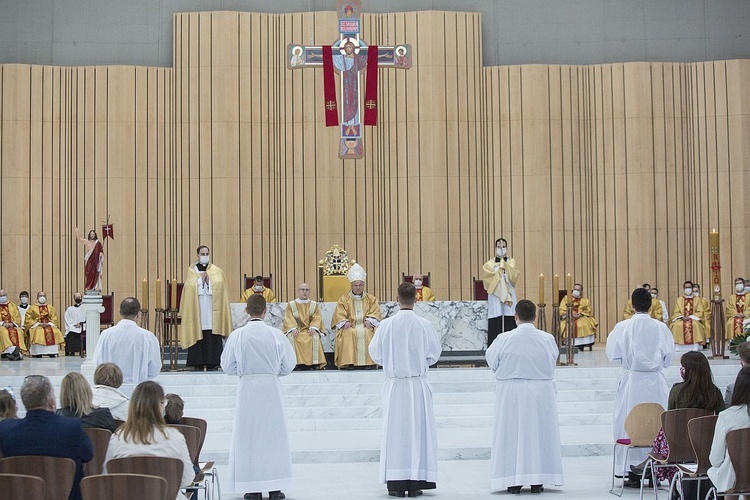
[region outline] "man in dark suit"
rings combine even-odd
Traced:
[[[93,445],[81,425],[79,419],[55,415],[56,403],[52,384],[48,378],[40,375],[31,375],[26,377],[21,388],[21,398],[27,412],[23,419],[8,419],[0,422],[0,450],[5,457],[32,455],[70,458],[76,462],[76,474],[73,486],[68,500],[81,500],[79,483],[83,473],[82,464],[93,459]]]

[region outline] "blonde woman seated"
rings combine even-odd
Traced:
[[[91,388],[88,382],[81,373],[75,372],[71,372],[66,375],[61,382],[60,393],[60,402],[61,408],[56,411],[56,414],[66,417],[72,417],[80,419],[83,428],[102,428],[114,433],[116,426],[113,417],[109,409],[105,408],[95,407],[92,402],[93,396]]]
[[[93,405],[100,407],[109,408],[114,419],[124,421],[127,419],[129,403],[129,398],[123,393],[119,389],[123,382],[123,374],[121,369],[114,363],[108,362],[98,365],[94,374],[93,399]]]
[[[150,380],[139,384],[132,393],[127,421],[111,437],[104,464],[105,474],[107,467],[107,463],[110,459],[133,456],[151,456],[177,458],[183,462],[183,469],[181,487],[184,488],[192,484],[195,474],[184,437],[178,430],[168,427],[163,417],[165,401],[164,389],[157,383]],[[179,493],[177,499],[188,498]]]

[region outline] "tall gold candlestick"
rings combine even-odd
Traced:
[[[559,275],[555,274],[554,273],[553,280],[553,290],[552,303],[556,305],[559,304]]]
[[[162,283],[159,277],[156,280],[155,288],[156,300],[155,298],[156,309],[161,309],[162,307],[162,298],[161,294],[162,290]]]
[[[141,309],[148,309],[149,291],[149,286],[148,281],[145,277],[142,282],[142,290]]]
[[[171,281],[170,286],[170,308],[173,309],[177,309],[177,283],[175,278],[174,277]]]

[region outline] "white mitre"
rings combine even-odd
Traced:
[[[366,281],[366,273],[363,267],[356,263],[351,267],[347,273],[347,278],[350,283],[357,281]]]

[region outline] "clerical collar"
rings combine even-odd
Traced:
[[[251,322],[258,321],[262,322],[264,320],[261,318],[250,318],[249,321]]]
[[[74,307],[80,307],[81,305],[80,303],[76,303],[75,305],[74,303]]]
[[[206,271],[209,264],[206,264],[204,265],[200,263],[196,263],[196,268],[200,271],[204,272]]]
[[[400,311],[413,311],[413,307],[400,307]]]
[[[19,306],[17,307],[22,308],[26,308],[28,307],[28,303],[26,304],[19,304]]]
[[[353,294],[355,293],[350,292],[350,294],[353,298],[358,299],[362,299],[364,295],[364,293],[359,295]]]
[[[299,303],[309,303],[310,301],[310,299],[304,299],[298,298],[295,300]]]

